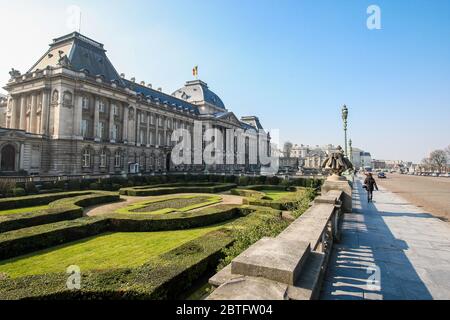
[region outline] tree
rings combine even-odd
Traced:
[[[436,150],[432,152],[429,157],[431,164],[435,167],[436,167],[440,173],[443,168],[446,168],[448,159],[447,154],[444,150]]]
[[[293,144],[291,142],[287,141],[287,143],[286,141],[283,148],[284,156],[289,158],[291,157],[291,153],[293,146]]]
[[[430,158],[424,158],[421,162],[421,167],[426,171],[431,171],[431,165],[432,167],[431,163]]]

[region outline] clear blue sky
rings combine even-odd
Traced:
[[[433,149],[446,147],[450,142],[450,0],[408,0],[285,1],[239,0],[119,1],[0,1],[2,40],[0,55],[0,81],[6,83],[11,66],[25,72],[44,52],[52,38],[69,33],[67,7],[73,4],[78,5],[83,11],[82,33],[104,43],[110,58],[118,71],[161,87],[170,93],[192,78],[192,66],[199,65],[200,76],[223,100],[229,109],[239,115],[258,115],[266,128],[280,128],[282,139],[301,144],[342,144],[343,136],[339,110],[344,103],[350,108],[349,133],[355,146],[371,151],[375,158],[419,161]],[[367,6],[375,4],[381,8],[382,30],[367,30]]]

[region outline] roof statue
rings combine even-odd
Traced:
[[[337,151],[329,154],[322,164],[321,167],[332,172],[332,179],[340,180],[342,173],[348,170],[352,170],[354,168],[352,164],[349,159],[344,156],[344,152],[341,146],[337,146]]]
[[[11,79],[12,79],[21,75],[20,71],[16,70],[17,69],[12,68],[10,72],[9,73],[10,77],[11,75]]]

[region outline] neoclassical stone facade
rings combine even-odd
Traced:
[[[185,129],[193,135],[195,122],[201,121],[203,132],[210,127],[223,131],[223,145],[229,143],[225,130],[236,127],[247,133],[254,133],[258,140],[261,136],[268,137],[256,116],[239,118],[226,109],[221,99],[208,88],[207,84],[200,80],[188,81],[184,87],[169,95],[142,82],[137,84],[135,79],[127,80],[123,74],[119,75],[107,56],[103,45],[78,33],[73,33],[54,40],[49,49],[27,73],[23,74],[13,69],[10,73],[11,79],[4,88],[9,94],[0,101],[0,148],[1,174],[20,172],[43,175],[72,175],[174,172],[216,172],[233,173],[256,172],[260,169],[260,162],[250,164],[249,155],[255,146],[245,139],[245,162],[241,164],[184,164],[176,166],[170,159],[175,142],[171,140],[173,130]],[[191,156],[202,152],[205,146],[191,150]],[[267,153],[270,154],[270,143],[267,143]],[[261,145],[256,143],[256,149]]]

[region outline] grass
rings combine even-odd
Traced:
[[[270,200],[277,201],[289,195],[291,195],[295,194],[294,192],[275,190],[262,190],[260,191],[266,194],[265,199]]]
[[[223,227],[223,224],[209,227],[187,230],[141,233],[110,233],[55,247],[20,257],[0,262],[0,273],[5,273],[13,278],[32,275],[61,272],[65,272],[67,267],[73,265],[79,266],[82,271],[112,269],[127,267],[136,267],[142,265],[158,255],[169,251],[185,243]]]
[[[116,213],[129,214],[166,214],[174,212],[185,212],[196,209],[222,202],[222,198],[219,196],[190,195],[188,196],[164,197],[137,203],[116,210]]]
[[[0,216],[4,215],[17,214],[27,213],[31,213],[39,211],[48,209],[50,207],[47,205],[41,205],[43,206],[25,207],[27,208],[12,209],[4,210],[0,211]]]

